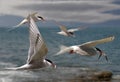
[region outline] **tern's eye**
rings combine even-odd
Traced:
[[[39,16],[36,17],[43,19],[43,17]]]
[[[41,16],[36,16],[39,18],[41,18]]]
[[[44,18],[40,16],[36,16],[42,20],[44,20]]]

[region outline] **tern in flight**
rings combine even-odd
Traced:
[[[29,22],[28,20],[30,16],[31,16],[34,21],[36,22],[41,21],[45,21],[43,17],[41,16],[36,12],[35,12],[31,14],[30,14],[25,18],[17,25],[7,31],[11,31],[20,26]]]
[[[29,35],[30,45],[28,53],[28,57],[27,62],[25,65],[19,67],[13,68],[7,68],[10,69],[17,70],[21,70],[36,69],[46,67],[51,67],[56,68],[56,65],[50,60],[45,58],[46,54],[48,53],[48,49],[40,32],[39,31],[37,26],[34,20],[34,17],[31,16],[30,15],[27,19],[29,26]]]
[[[42,21],[40,20],[44,21],[44,18],[41,16],[36,12],[31,14],[30,15],[32,17],[35,22]],[[18,27],[24,24],[28,23],[29,15],[26,17],[26,18],[21,21],[18,25],[14,26],[14,27]]]
[[[105,56],[105,57],[108,62],[108,59],[105,53],[100,49],[94,46],[97,46],[95,45],[101,44],[112,41],[114,40],[114,36],[110,36],[112,37],[108,37],[103,39],[87,42],[80,45],[76,45],[67,47],[62,45],[60,48],[62,49],[55,55],[65,54],[64,53],[68,52],[69,54],[73,54],[73,53],[82,55],[91,56],[96,55],[98,51],[100,54],[98,58],[99,60],[102,55]]]
[[[61,30],[62,31],[56,33],[61,35],[68,36],[75,36],[74,33],[76,31],[82,30],[86,28],[87,27],[80,27],[71,29],[67,29],[65,26],[61,25],[59,25],[59,26]]]

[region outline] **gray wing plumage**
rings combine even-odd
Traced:
[[[99,44],[102,44],[108,42],[113,41],[115,37],[114,36],[110,36],[112,37],[108,37],[103,39],[93,41],[87,42],[81,45],[78,46],[80,46],[93,47]]]
[[[29,35],[30,45],[28,53],[28,58],[27,63],[29,63],[33,61],[37,61],[35,62],[39,61],[42,61],[45,55],[47,54],[48,50],[46,45],[40,33],[36,24],[35,23],[35,22],[32,17],[30,17],[29,22],[30,27],[29,28]]]
[[[13,27],[18,27],[24,24],[28,23],[29,16],[33,17],[33,19],[37,20],[37,17],[34,16],[38,13],[36,12],[33,13],[29,14],[25,19],[21,21],[18,25],[17,25]]]
[[[86,26],[81,26],[81,27],[70,29],[69,28],[68,32],[73,32],[85,29],[88,27]]]
[[[65,26],[61,25],[59,26],[61,30],[62,31],[67,32],[67,28]]]

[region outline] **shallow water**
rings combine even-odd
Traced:
[[[0,70],[0,82],[94,82],[86,78],[89,78],[89,75],[91,75],[97,70],[93,69],[86,68],[80,67],[59,67],[55,69],[47,68],[43,68],[35,70],[20,70],[14,71],[16,70],[12,71],[14,70]],[[120,78],[119,80],[120,76],[116,75],[116,76],[114,75],[112,80],[110,81],[109,82],[119,82],[120,80]],[[102,81],[104,82],[108,82],[109,81]],[[102,82],[101,80],[100,82]]]
[[[58,68],[54,70],[52,69],[43,69],[31,71],[13,71],[3,70],[4,68],[9,67],[13,67],[20,66],[26,63],[28,49],[29,47],[28,33],[28,29],[23,27],[21,28],[20,28],[10,32],[6,31],[9,29],[7,28],[0,28],[0,80],[3,82],[51,82],[49,81],[53,82],[53,80],[59,80],[60,82],[69,81],[68,79],[71,79],[71,76],[73,79],[73,76],[77,77],[82,72],[86,72],[86,70],[84,71],[80,71],[81,68],[94,69],[107,70],[112,71],[113,75],[114,73],[113,79],[115,79],[114,82],[115,82],[116,78],[118,81],[119,82],[120,76],[120,66],[119,62],[120,58],[119,54],[120,50],[120,45],[119,43],[120,39],[119,34],[120,36],[120,31],[119,33],[120,28],[108,28],[110,27],[102,28],[89,28],[82,31],[76,32],[76,37],[72,38],[73,37],[66,37],[55,34],[60,30],[57,28],[40,28],[41,33],[43,36],[48,47],[49,51],[47,57],[49,59],[53,61],[58,67]],[[59,47],[61,44],[69,46],[74,45],[81,44],[88,41],[100,39],[106,37],[111,36],[113,35],[115,36],[115,40],[112,42],[111,42],[104,44],[98,45],[99,48],[105,51],[105,52],[108,56],[109,60],[109,62],[106,62],[105,58],[103,56],[98,62],[97,57],[98,59],[98,55],[91,57],[82,56],[78,55],[70,55],[66,54],[58,56],[55,56],[53,55],[59,51]]]

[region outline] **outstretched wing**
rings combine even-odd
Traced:
[[[18,25],[14,26],[12,27],[14,28],[11,28],[7,31],[11,31],[17,28],[22,25],[27,23],[28,21],[28,19],[26,17],[25,19],[21,21]]]
[[[61,25],[59,26],[61,30],[62,31],[67,32],[67,28],[65,26]]]
[[[74,29],[69,29],[68,32],[73,32],[85,29],[88,27],[84,26],[83,27],[73,28]]]
[[[25,19],[21,21],[18,25],[17,25],[13,27],[18,27],[22,25],[27,23],[28,21],[26,17]]]
[[[108,42],[113,41],[115,37],[113,36],[111,37],[110,37],[98,40],[88,42],[81,45],[78,46],[80,46],[93,47],[99,44],[102,44]]]
[[[30,27],[29,28],[29,32],[30,36],[29,34],[30,43],[30,47],[28,53],[28,58],[27,62],[29,63],[33,62],[42,61],[45,55],[47,54],[48,50],[46,45],[40,33],[36,24],[35,23],[35,22],[32,17],[30,17],[29,22]]]
[[[38,13],[37,12],[33,12],[35,13],[32,13],[29,15],[18,24],[19,25],[17,25],[13,27],[18,27],[29,22],[28,21],[29,16],[33,17],[33,19],[37,19],[38,18],[34,16]]]

